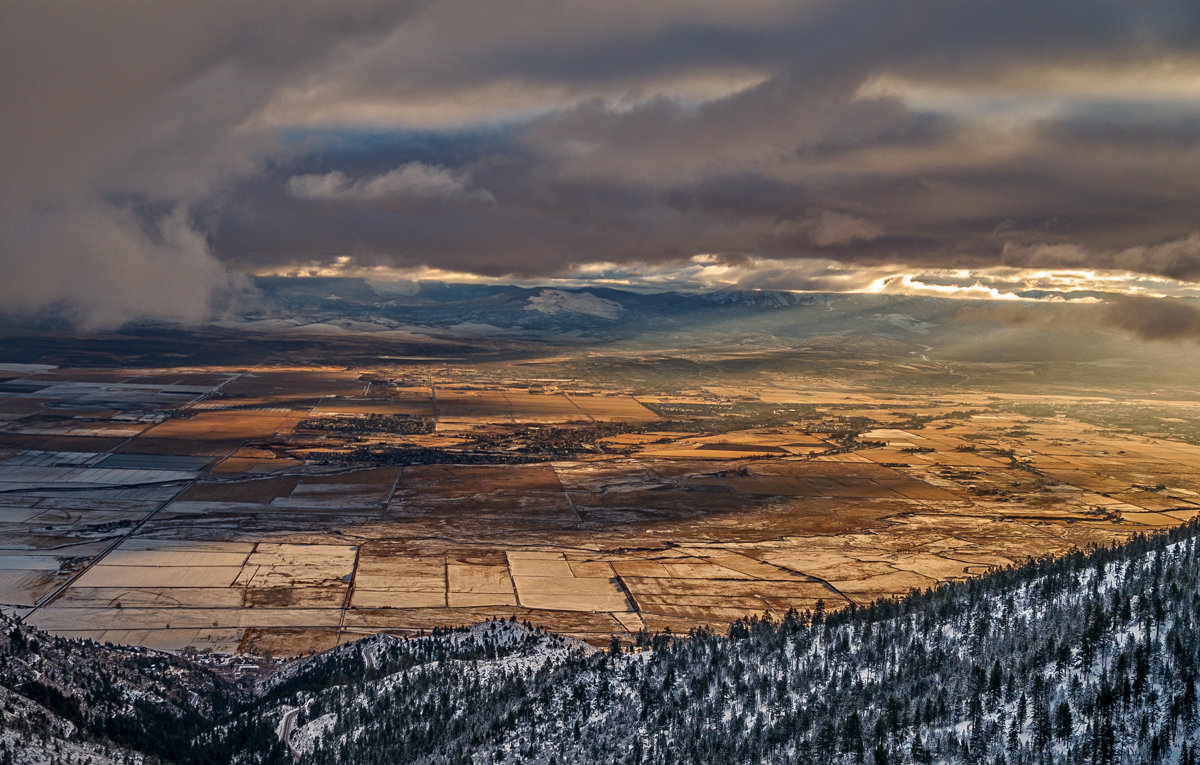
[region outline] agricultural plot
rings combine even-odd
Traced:
[[[299,421],[300,415],[285,411],[247,411],[225,410],[221,411],[201,411],[185,419],[178,418],[168,420],[146,431],[144,436],[149,439],[192,441],[237,441],[268,438],[278,433],[287,434]]]
[[[572,525],[578,522],[578,517],[552,468],[545,464],[513,466],[474,466],[456,465],[412,466],[403,468],[387,511],[388,518],[398,519],[424,519],[450,525],[503,528],[513,525]]]
[[[563,395],[534,394],[527,391],[506,392],[505,396],[508,402],[509,410],[514,421],[520,423],[552,423],[595,419],[571,397]]]
[[[575,395],[569,397],[572,403],[594,420],[601,421],[626,422],[647,422],[655,420],[659,417],[632,397],[618,396],[583,396]]]
[[[513,418],[507,395],[501,391],[473,390],[461,390],[438,388],[434,397],[435,414],[438,419],[458,423],[475,421],[484,423],[501,422],[511,422]]]
[[[693,436],[686,434],[641,441],[638,455],[668,459],[704,459],[725,460],[752,457],[784,457],[815,454],[830,448],[830,443],[803,431],[788,429],[765,428],[755,431],[734,431],[717,435]]]
[[[212,637],[226,643],[235,631],[240,635],[246,628],[288,628],[335,627],[340,623],[357,552],[355,546],[232,542],[189,542],[136,538],[125,541],[73,581],[54,602],[31,614],[29,621],[43,628],[110,641],[126,640],[126,630],[143,631],[161,643],[184,640],[184,645],[204,647]]]
[[[364,398],[330,397],[322,399],[310,409],[313,415],[397,415],[431,417],[433,413],[433,399],[427,395],[424,400],[384,398]]]

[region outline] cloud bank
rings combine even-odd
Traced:
[[[192,323],[210,316],[212,299],[236,289],[238,261],[213,247],[210,228],[197,212],[203,205],[226,199],[231,185],[256,176],[283,150],[278,128],[257,122],[255,116],[285,81],[321,66],[336,51],[377,35],[380,24],[393,29],[406,9],[353,1],[337,5],[277,0],[249,3],[224,0],[185,5],[133,1],[41,3],[16,1],[5,5],[0,33],[0,168],[0,304],[5,312],[54,313],[87,328],[111,327],[140,316]]]
[[[780,265],[753,270],[759,287],[794,283],[860,285],[891,275],[951,269],[1095,269],[1183,281],[1200,281],[1200,14],[1191,0],[922,1],[901,5],[880,0],[638,3],[463,2],[211,2],[183,7],[118,0],[109,4],[11,2],[0,27],[0,160],[0,268],[0,297],[11,309],[62,312],[95,327],[138,316],[199,320],[233,273],[327,268],[333,263],[523,280],[553,279],[598,262],[663,272],[694,269],[696,255]]]

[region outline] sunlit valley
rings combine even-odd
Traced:
[[[5,366],[0,476],[6,525],[4,603],[24,623],[67,636],[173,650],[297,657],[378,632],[408,634],[509,616],[605,647],[613,635],[628,643],[641,633],[726,627],[739,618],[859,606],[1080,548],[1183,523],[1200,511],[1200,419],[1179,367],[1146,388],[1144,359],[1174,349],[1101,332],[1070,361],[1045,361],[1048,329],[985,328],[999,361],[961,348],[961,304],[939,299],[757,293],[645,295],[617,292],[421,287],[436,298],[379,296],[354,279],[273,284],[277,317],[189,332],[150,327],[117,335],[39,341],[37,352],[18,350],[31,336],[16,331],[6,344],[20,361]],[[230,365],[197,364],[235,344]],[[456,327],[438,326],[439,311],[458,319]]]
[[[672,294],[424,285],[401,297],[356,280],[267,280],[259,313],[192,329],[150,324],[79,337],[38,323],[14,322],[2,341],[0,498],[6,531],[2,552],[10,692],[50,710],[39,730],[68,761],[94,753],[74,729],[131,758],[169,753],[110,727],[123,695],[153,691],[163,702],[134,708],[137,720],[189,720],[171,746],[184,761],[231,757],[369,761],[394,735],[343,708],[447,661],[496,666],[453,694],[502,693],[514,675],[576,674],[616,712],[649,653],[704,678],[695,651],[735,654],[754,644],[764,683],[791,682],[773,657],[832,629],[924,640],[889,603],[931,608],[909,597],[977,580],[997,599],[1009,588],[996,576],[1026,577],[1032,599],[1044,574],[1018,567],[1183,528],[1200,512],[1200,418],[1178,342],[1140,340],[1104,327],[1058,339],[1055,324],[1082,324],[1086,307],[1032,303],[1021,323],[991,317],[972,301],[884,296],[742,292]],[[958,745],[935,698],[925,721],[843,743],[839,712],[786,697],[763,707],[812,717],[783,738],[741,739],[727,753],[737,759],[826,761],[821,746],[852,760],[861,746],[945,755]],[[464,750],[463,732],[436,739],[398,738],[430,760],[466,758],[471,748],[513,762],[562,750],[589,761],[621,751],[634,761],[673,761],[688,740],[687,757],[706,760],[724,746],[670,725],[640,743],[599,731],[569,745],[547,729],[516,726]],[[112,669],[113,698],[27,676],[30,643]],[[1004,737],[1020,696],[1000,688],[1001,716],[978,720],[975,750],[1034,751],[1035,719],[1014,750]],[[440,707],[423,711],[446,726],[487,725],[491,711],[460,719]],[[181,657],[176,681],[162,681],[155,656],[144,648]],[[1079,730],[1043,744],[1090,753]],[[176,682],[206,688],[204,700],[172,701]],[[704,693],[675,699],[703,717],[714,714]],[[538,713],[595,726],[555,701]],[[617,671],[625,691],[590,685]],[[822,743],[821,715],[830,715],[835,741]],[[859,717],[893,714],[864,701]],[[991,651],[1018,650],[1010,634]],[[1146,754],[1140,739],[1119,750]],[[853,653],[837,662],[874,661]]]
[[[1200,15],[1194,0],[1018,4],[979,0],[793,2],[461,0],[7,2],[0,20],[0,765],[414,764],[1196,765],[1200,758]]]

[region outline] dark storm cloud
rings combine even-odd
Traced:
[[[282,81],[321,63],[336,47],[394,26],[401,16],[395,4],[293,2],[289,1],[176,3],[116,2],[9,2],[0,13],[0,168],[0,296],[5,312],[56,310],[86,326],[108,326],[142,315],[194,321],[209,316],[212,293],[231,289],[231,275],[193,225],[192,208],[232,179],[253,176],[276,143],[274,132],[255,125],[253,117]]]
[[[1059,331],[1102,330],[1115,331],[1147,341],[1187,341],[1200,344],[1200,303],[1193,299],[1142,296],[1111,293],[1092,293],[1092,303],[1074,304],[1061,303],[1055,306],[1025,302],[969,303],[957,312],[955,321],[983,326],[998,324],[1042,328]]]
[[[1137,245],[1122,249],[1090,249],[1073,244],[1053,244],[1007,245],[1003,253],[1005,265],[1016,266],[1085,269],[1107,269],[1155,274],[1183,281],[1200,281],[1200,232],[1193,232],[1187,236],[1150,245]]]
[[[545,273],[585,260],[672,260],[700,252],[757,254],[772,257],[834,256],[852,261],[984,266],[1067,242],[1082,252],[1124,251],[1121,267],[1179,275],[1152,256],[1139,263],[1133,251],[1187,239],[1192,231],[1197,158],[1183,137],[1196,135],[1196,103],[1143,106],[1136,114],[1077,101],[1071,84],[1055,86],[1055,73],[1104,79],[1190,50],[1198,15],[1184,4],[1095,3],[1084,14],[1076,3],[974,4],[927,2],[914,9],[875,2],[754,7],[742,17],[637,19],[588,25],[570,15],[524,31],[520,5],[513,20],[479,30],[462,21],[470,5],[436,9],[312,90],[323,95],[328,122],[336,126],[339,97],[347,115],[365,94],[403,93],[396,120],[438,120],[437,109],[461,91],[467,113],[448,108],[447,122],[486,120],[492,109],[509,123],[506,140],[481,156],[445,164],[467,173],[496,198],[496,208],[482,213],[449,206],[431,221],[428,208],[345,209],[345,226],[311,232],[313,257],[340,249],[364,263],[429,264],[493,275]],[[983,105],[968,102],[931,109],[908,101],[903,93],[860,93],[873,76],[902,76],[959,96],[1014,80],[998,90],[1026,89],[1008,108],[1047,100],[1054,108],[1013,128]],[[668,96],[680,83],[734,66],[759,72],[759,80],[707,100]],[[544,98],[549,106],[539,114],[514,117],[501,106],[487,106],[487,84],[505,82],[515,100]],[[240,252],[249,263],[274,266],[296,255],[297,242]],[[230,226],[217,238],[223,251],[238,250],[242,240]],[[412,77],[402,64],[431,63],[428,77]],[[453,29],[409,47],[417,32]],[[383,153],[370,174],[397,162]],[[1022,222],[1016,229],[994,233],[1005,219]],[[1131,140],[1145,129],[1164,138]],[[564,93],[545,95],[538,89],[555,86]],[[440,13],[458,23],[435,24]]]
[[[864,268],[887,263],[926,267],[1057,266],[1122,269],[1200,280],[1195,214],[1200,185],[1200,8],[1191,0],[988,2],[860,0],[558,3],[517,0],[510,2],[434,2],[396,11],[393,4],[270,3],[10,5],[0,29],[6,114],[0,144],[8,171],[0,181],[3,263],[15,277],[0,295],[15,307],[68,306],[95,324],[143,313],[197,317],[233,270],[283,269],[350,256],[356,265],[427,266],[497,276],[544,277],[593,261],[668,265],[700,253],[776,259],[822,258]],[[138,272],[154,276],[162,302],[139,296]]]
[[[1200,340],[1200,306],[1193,301],[1165,298],[1153,298],[1130,296],[1121,296],[1113,298],[1105,313],[1108,324],[1147,340],[1174,340],[1181,339]]]

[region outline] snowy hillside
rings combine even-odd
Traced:
[[[1200,650],[1195,620],[1200,610],[1200,551],[1191,531],[1172,544],[1164,538],[1039,564],[853,613],[799,615],[776,625],[753,621],[736,625],[728,637],[703,632],[686,639],[650,638],[645,652],[618,655],[519,651],[490,661],[454,665],[438,662],[397,675],[387,683],[315,693],[303,702],[322,733],[304,744],[314,762],[384,762],[402,751],[413,762],[964,762],[1191,762],[1197,735],[1196,665]]]
[[[625,310],[619,303],[598,297],[588,292],[569,292],[551,289],[543,289],[536,295],[529,298],[526,310],[547,314],[570,313],[582,314],[607,319],[617,319]]]

